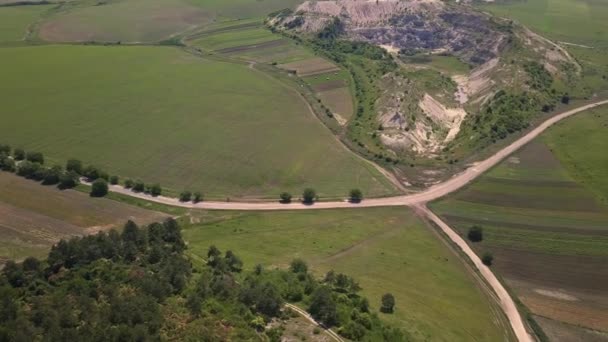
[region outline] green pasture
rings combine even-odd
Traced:
[[[590,0],[539,0],[517,1],[508,0],[490,3],[483,3],[480,7],[496,15],[515,19],[534,30],[554,40],[597,47],[608,47],[608,3],[604,1]]]
[[[220,32],[220,33],[209,35],[195,40],[191,42],[193,46],[198,46],[204,49],[211,50],[218,50],[242,46],[252,45],[275,40],[284,39],[279,35],[275,34],[264,28],[247,28],[249,29]]]
[[[0,7],[0,44],[2,43],[22,41],[26,35],[28,28],[37,21],[39,20],[41,14],[49,10],[54,5],[37,5],[35,6],[22,6]]]
[[[401,327],[413,335],[414,340],[455,341],[481,340],[486,341],[503,341],[507,338],[503,329],[497,325],[502,321],[457,256],[450,252],[434,233],[407,208],[370,208],[354,210],[326,210],[310,212],[207,212],[200,222],[186,227],[183,232],[190,252],[195,259],[204,259],[209,245],[215,245],[222,250],[235,250],[244,261],[247,268],[252,268],[257,263],[262,263],[266,268],[286,267],[293,258],[302,258],[320,275],[331,269],[348,274],[360,282],[364,295],[368,297],[374,310],[378,310],[380,297],[390,291],[396,298],[396,312],[392,315],[380,315],[385,319]]]
[[[543,141],[550,147],[569,174],[586,188],[595,193],[603,202],[608,204],[608,139],[606,133],[608,129],[608,106],[604,106],[567,119],[557,124],[543,136]]]
[[[169,47],[129,47],[55,46],[0,49],[2,81],[0,91],[3,95],[3,122],[0,126],[0,135],[5,143],[45,153],[51,163],[63,163],[70,158],[78,158],[87,163],[93,163],[122,178],[139,178],[149,183],[159,183],[170,193],[175,194],[184,189],[203,192],[207,198],[217,199],[263,197],[276,198],[281,191],[289,191],[298,196],[304,187],[313,186],[321,197],[345,197],[351,188],[360,187],[366,196],[394,195],[395,189],[375,168],[344,149],[331,134],[309,111],[305,103],[290,89],[266,75],[244,65],[205,60]]]

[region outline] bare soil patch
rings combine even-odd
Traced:
[[[336,89],[343,88],[347,86],[347,84],[345,80],[337,79],[339,80],[334,80],[317,84],[313,86],[313,90],[317,92],[321,92],[328,91]]]

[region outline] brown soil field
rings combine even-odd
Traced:
[[[302,77],[315,75],[338,71],[340,70],[337,66],[330,62],[320,57],[316,57],[304,60],[280,65],[281,68],[288,70],[292,70],[296,72],[298,76]]]
[[[146,210],[107,199],[101,198],[91,198],[87,194],[73,190],[61,191],[52,186],[42,186],[37,182],[21,178],[7,172],[0,172],[0,263],[8,259],[20,259],[30,255],[37,256],[44,256],[52,244],[63,238],[92,233],[102,229],[107,229],[120,226],[130,219],[141,224],[162,220],[168,215]]]
[[[224,54],[236,53],[254,50],[270,48],[284,45],[288,44],[288,41],[284,39],[278,39],[270,41],[256,44],[247,45],[243,45],[224,49],[216,50],[216,52]]]
[[[346,120],[350,119],[354,112],[353,101],[349,88],[343,87],[344,88],[339,88],[325,91],[318,93],[318,96],[325,105],[334,113],[339,115]]]

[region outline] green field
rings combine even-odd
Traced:
[[[221,32],[203,37],[192,42],[193,45],[201,47],[207,50],[218,50],[248,45],[252,45],[275,40],[280,40],[282,36],[271,33],[268,29],[263,28],[248,28],[250,29]]]
[[[201,218],[192,219],[201,222],[186,227],[183,232],[190,252],[196,260],[205,259],[208,246],[212,244],[223,250],[236,250],[248,268],[260,262],[267,267],[285,267],[294,258],[299,257],[307,261],[313,270],[321,274],[331,269],[348,274],[359,281],[374,310],[378,309],[380,296],[387,291],[396,296],[397,307],[394,315],[381,315],[385,319],[394,323],[412,334],[415,340],[450,341],[503,341],[505,337],[495,312],[460,260],[439,241],[437,236],[407,208],[375,208],[355,210],[327,210],[311,212],[262,212],[250,213],[228,212],[208,212]]]
[[[1,139],[12,145],[44,152],[52,161],[61,163],[70,158],[80,158],[86,163],[97,164],[113,174],[160,183],[174,194],[186,188],[204,192],[208,198],[276,197],[280,191],[290,191],[298,195],[305,186],[314,186],[322,197],[343,196],[353,187],[360,187],[368,197],[394,193],[393,186],[371,166],[345,150],[311,113],[293,91],[269,77],[244,65],[225,63],[198,58],[173,48],[142,47],[46,46],[0,50],[2,81],[0,85],[5,113],[0,130]]]
[[[39,5],[35,6],[0,7],[0,44],[2,43],[22,41],[25,37],[29,27],[39,19],[41,14],[47,11],[54,6],[50,5]]]
[[[586,0],[582,1],[574,0],[540,0],[518,1],[507,0],[494,3],[486,3],[480,6],[483,10],[487,10],[499,16],[507,17],[515,19],[534,30],[554,40],[597,47],[608,47],[608,19],[608,2],[602,1]]]
[[[432,208],[464,236],[472,225],[481,225],[484,231],[483,241],[471,245],[480,254],[490,250],[495,256],[494,268],[533,313],[559,323],[605,331],[608,321],[608,273],[605,266],[608,262],[608,206],[606,202],[606,181],[608,161],[605,152],[607,140],[605,134],[607,111],[605,107],[583,113],[561,122],[468,187],[433,204]],[[543,327],[555,334],[555,323],[543,323]],[[582,337],[585,330],[571,328]]]

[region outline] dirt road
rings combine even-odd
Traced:
[[[544,122],[511,144],[502,149],[490,157],[472,166],[448,180],[419,193],[391,197],[367,199],[359,203],[351,203],[345,200],[340,202],[318,202],[312,205],[307,205],[297,202],[286,204],[275,202],[226,202],[206,201],[194,204],[189,202],[185,203],[181,202],[176,198],[172,198],[161,196],[155,197],[142,193],[135,193],[120,186],[110,186],[111,191],[154,202],[175,206],[189,208],[227,210],[295,210],[341,208],[348,208],[413,205],[422,204],[442,197],[461,188],[497,164],[511,154],[535,138],[552,125],[561,120],[578,113],[601,105],[608,104],[608,99],[576,108],[554,116]]]
[[[481,260],[462,238],[450,227],[424,205],[417,205],[416,208],[419,212],[423,213],[432,221],[439,226],[442,231],[448,236],[450,240],[460,248],[469,258],[485,280],[495,293],[499,300],[499,304],[506,316],[519,342],[532,342],[536,340],[528,334],[522,319],[512,298],[500,282],[491,271]]]
[[[309,321],[313,324],[320,327],[321,328],[333,339],[338,342],[345,342],[345,340],[343,339],[336,333],[332,330],[331,329],[327,329],[322,325],[315,320],[310,314],[304,310],[292,304],[286,303],[285,306],[291,309],[299,314]]]

